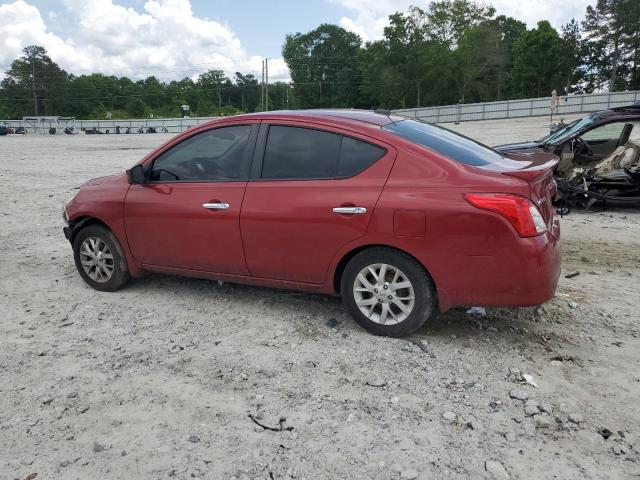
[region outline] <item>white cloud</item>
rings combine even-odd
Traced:
[[[543,20],[547,20],[558,30],[573,18],[579,21],[583,19],[588,5],[594,5],[597,0],[572,0],[568,1],[546,0],[493,0],[490,2],[496,9],[498,14],[502,14],[513,17],[525,22],[529,28],[535,27],[538,21]]]
[[[398,11],[406,11],[412,4],[426,9],[431,1],[419,0],[327,0],[330,2],[341,6],[352,13],[340,19],[340,25],[344,28],[360,35],[364,41],[370,41],[382,38],[384,29],[388,24],[388,16]],[[561,2],[557,0],[488,0],[477,3],[493,5],[496,9],[498,15],[503,14],[526,22],[529,28],[533,28],[539,20],[549,20],[552,25],[558,29],[573,18],[579,20],[583,19],[587,5],[594,4],[596,0],[572,0]]]
[[[405,11],[412,4],[420,4],[420,1],[402,0],[328,0],[332,3],[340,5],[353,13],[353,16],[343,16],[339,22],[342,27],[358,34],[365,41],[371,41],[379,39],[383,36],[384,29],[388,24],[388,16],[398,11]]]
[[[152,74],[162,79],[173,79],[196,75],[210,69],[222,69],[230,76],[236,71],[261,75],[261,56],[248,56],[239,39],[227,25],[193,15],[190,0],[150,0],[145,3],[142,12],[119,5],[111,0],[65,0],[65,12],[74,27],[69,38],[63,38],[49,31],[38,9],[24,0],[17,0],[12,3],[0,5],[0,69],[5,70],[12,60],[20,56],[23,47],[33,44],[43,45],[53,60],[66,70],[76,74],[99,72],[142,78]],[[277,59],[270,62],[270,80],[288,79],[288,71],[283,61]]]

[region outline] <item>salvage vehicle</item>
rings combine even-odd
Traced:
[[[560,268],[559,221],[550,203],[556,189],[552,173],[558,162],[556,156],[542,151],[533,155],[506,155],[441,127],[387,114],[352,110],[313,110],[251,114],[224,118],[189,129],[152,152],[125,173],[94,179],[82,185],[64,206],[65,236],[71,242],[78,271],[86,283],[97,290],[113,291],[147,271],[338,295],[358,323],[377,335],[403,336],[420,328],[434,312],[464,306],[529,306],[544,303],[554,295]]]
[[[555,173],[558,186],[558,191],[555,201],[560,206],[576,206],[590,208],[595,204],[640,205],[640,102],[632,105],[593,113],[559,128],[547,136],[535,142],[502,145],[495,147],[499,151],[510,154],[518,153],[522,154],[542,152],[553,152],[561,158]]]

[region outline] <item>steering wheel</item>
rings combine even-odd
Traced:
[[[593,155],[593,152],[587,141],[583,138],[581,137],[577,137],[574,141],[574,153],[579,154],[585,154],[585,153],[590,156]]]

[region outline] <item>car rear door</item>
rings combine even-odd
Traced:
[[[240,221],[243,242],[248,269],[253,276],[317,284],[324,283],[330,263],[340,248],[364,235],[376,204],[394,162],[396,153],[392,147],[355,133],[344,133],[337,129],[312,124],[288,122],[272,122],[261,126],[252,169],[252,178],[247,186]]]
[[[243,275],[248,273],[244,257],[239,227],[239,217],[248,177],[251,157],[260,122],[245,122],[240,124],[223,125],[191,136],[161,153],[145,168],[149,176],[145,183],[131,185],[125,200],[124,214],[127,238],[133,257],[144,265]]]

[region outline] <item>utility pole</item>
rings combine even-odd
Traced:
[[[32,57],[32,87],[34,102],[34,116],[38,116],[38,107],[37,94],[35,80],[35,57]]]
[[[268,111],[269,107],[268,87],[269,83],[268,72],[268,59],[265,59],[265,75],[266,79],[265,92],[265,111]]]
[[[265,73],[265,69],[264,58],[262,61],[262,73],[260,87],[260,103],[261,111],[264,111],[264,85]]]
[[[287,82],[286,87],[286,108],[289,109],[289,88],[290,84],[291,83]]]

